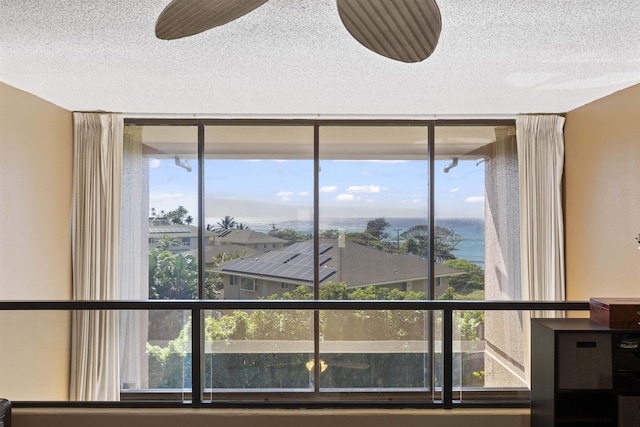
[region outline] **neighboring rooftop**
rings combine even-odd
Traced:
[[[320,283],[330,280],[336,282],[345,281],[350,288],[372,285],[381,285],[413,280],[428,279],[427,261],[405,254],[395,254],[347,241],[343,248],[339,247],[337,239],[321,239],[319,249]],[[230,274],[236,273],[303,283],[313,283],[313,243],[309,241],[294,244],[279,250],[275,250],[256,258],[236,259],[222,266],[219,271]],[[444,265],[435,264],[435,278],[460,274],[459,271]]]
[[[271,236],[267,234],[249,229],[227,229],[223,230],[215,231],[215,244],[225,244],[232,243],[245,245],[256,244],[286,244],[286,240]]]

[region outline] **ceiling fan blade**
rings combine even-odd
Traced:
[[[435,50],[442,28],[441,16],[436,0],[337,0],[337,6],[340,17],[345,27],[354,38],[363,45],[374,52],[389,58],[408,63],[419,62],[429,57]]]
[[[156,37],[161,39],[170,40],[191,36],[228,23],[252,11],[269,0],[172,0],[157,18],[155,29]]]

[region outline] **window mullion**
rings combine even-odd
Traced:
[[[204,347],[204,318],[203,311],[199,309],[193,309],[191,313],[192,331],[192,407],[201,407],[203,399]],[[201,121],[198,125],[198,238],[198,299],[204,299],[205,270],[204,253],[204,156],[204,125]]]
[[[313,292],[314,300],[319,300],[319,285],[320,281],[319,260],[319,174],[320,170],[319,153],[319,125],[316,121],[314,124],[314,145],[313,149],[314,155],[314,209],[313,220],[313,261],[314,265],[313,274],[314,275]],[[314,380],[314,392],[319,392],[320,384],[320,344],[319,340],[320,330],[320,321],[319,310],[314,310],[313,322],[314,328],[313,336],[314,342],[314,370],[313,374]]]

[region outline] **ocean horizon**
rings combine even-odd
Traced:
[[[436,226],[441,226],[451,229],[462,238],[454,254],[459,259],[465,259],[484,268],[484,218],[444,218],[435,220]],[[264,222],[257,219],[247,219],[244,223],[253,230],[267,233],[273,229],[290,229],[307,234],[313,234],[313,221],[301,220],[288,220]],[[321,218],[319,224],[320,232],[333,229],[345,232],[364,232],[368,221],[376,218]],[[423,218],[410,217],[408,218],[392,217],[384,219],[390,224],[384,231],[389,234],[388,240],[393,241],[404,232],[416,225],[427,225],[427,220]]]

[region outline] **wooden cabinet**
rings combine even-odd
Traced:
[[[532,319],[531,388],[531,427],[566,427],[587,426],[616,427],[640,427],[640,329],[614,329],[592,323],[589,319]]]

